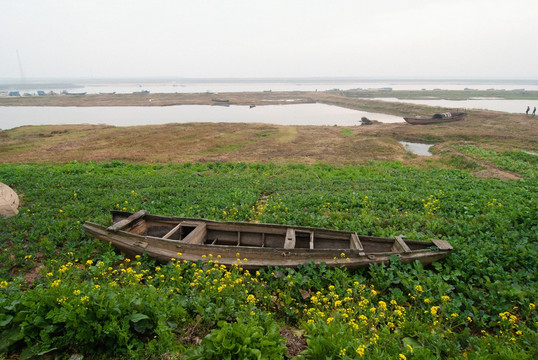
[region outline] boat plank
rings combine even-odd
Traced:
[[[140,210],[127,218],[117,222],[112,225],[108,227],[108,230],[113,232],[121,230],[126,227],[133,223],[135,221],[143,217],[147,214],[147,210]]]
[[[286,236],[284,244],[284,249],[291,249],[295,248],[296,243],[295,230],[290,228],[291,229],[287,229]]]
[[[407,244],[405,242],[400,236],[396,236],[395,239],[395,241],[392,250],[396,252],[403,252],[407,253],[411,252],[411,250]]]

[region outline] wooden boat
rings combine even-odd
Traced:
[[[18,213],[19,198],[15,191],[8,186],[0,182],[0,217],[5,217],[5,218],[17,215]]]
[[[435,114],[431,117],[422,117],[420,116],[412,118],[404,118],[405,121],[413,125],[419,125],[434,124],[452,122],[463,120],[467,114],[464,112],[447,112],[440,114]]]
[[[361,267],[376,263],[388,263],[391,255],[397,255],[405,264],[417,260],[427,264],[445,257],[453,247],[445,240],[418,241],[405,240],[400,237],[386,238],[367,236],[359,236],[355,232],[296,226],[239,222],[225,222],[202,219],[158,216],[148,214],[144,209],[135,213],[116,211],[112,211],[113,224],[108,226],[87,222],[82,226],[87,233],[99,239],[110,243],[123,252],[131,256],[144,253],[162,262],[167,262],[174,258],[193,262],[213,260],[227,266],[238,265],[247,269],[255,269],[269,266],[292,267],[311,262],[316,264],[325,263],[329,266]]]
[[[81,92],[75,93],[64,91],[66,92],[63,92],[64,95],[77,96],[82,96],[87,94],[87,92]]]

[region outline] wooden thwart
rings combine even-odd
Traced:
[[[287,229],[285,241],[284,245],[284,249],[291,249],[295,248],[296,243],[295,230],[293,229]]]
[[[141,210],[131,215],[127,218],[120,221],[108,227],[107,230],[114,232],[119,231],[123,229],[131,224],[135,221],[143,217],[147,214],[147,210]]]
[[[393,251],[398,252],[410,253],[412,251],[411,250],[407,244],[405,242],[400,236],[396,236],[395,239],[395,241],[393,245]]]
[[[196,223],[197,225],[193,231],[181,241],[191,244],[204,244],[207,236],[207,227],[206,223],[203,223],[199,222],[201,223]]]

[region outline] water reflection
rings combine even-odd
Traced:
[[[25,125],[89,124],[105,124],[117,126],[150,125],[154,124],[200,122],[228,122],[265,123],[281,125],[326,125],[351,126],[360,125],[362,117],[387,123],[403,122],[403,118],[385,114],[365,112],[321,104],[294,104],[292,105],[275,105],[257,106],[253,108],[246,106],[221,106],[193,105],[137,107],[132,106],[122,107],[0,107],[0,129],[8,129]]]

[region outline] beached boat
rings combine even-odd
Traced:
[[[402,262],[407,263],[417,260],[425,264],[441,259],[452,250],[452,246],[445,240],[417,241],[405,240],[400,237],[386,238],[357,235],[356,232],[296,226],[239,222],[225,222],[202,219],[160,216],[148,214],[144,209],[135,213],[116,211],[111,211],[113,224],[108,226],[87,222],[82,226],[87,233],[103,241],[110,243],[123,252],[131,256],[145,253],[161,262],[167,262],[174,258],[193,262],[213,260],[227,266],[237,264],[247,269],[255,269],[269,266],[292,267],[311,262],[316,264],[325,263],[329,266],[361,267],[376,263],[388,263],[392,254],[398,256]]]
[[[411,118],[404,118],[405,121],[413,125],[419,125],[434,124],[452,122],[463,120],[467,114],[464,112],[445,112],[447,113],[435,114],[431,117],[423,117],[419,116]]]
[[[61,93],[65,95],[76,96],[82,96],[87,94],[87,92],[82,92],[74,93],[65,91]]]
[[[18,213],[19,198],[15,191],[8,186],[0,182],[0,217],[5,217],[5,218],[17,215]]]

